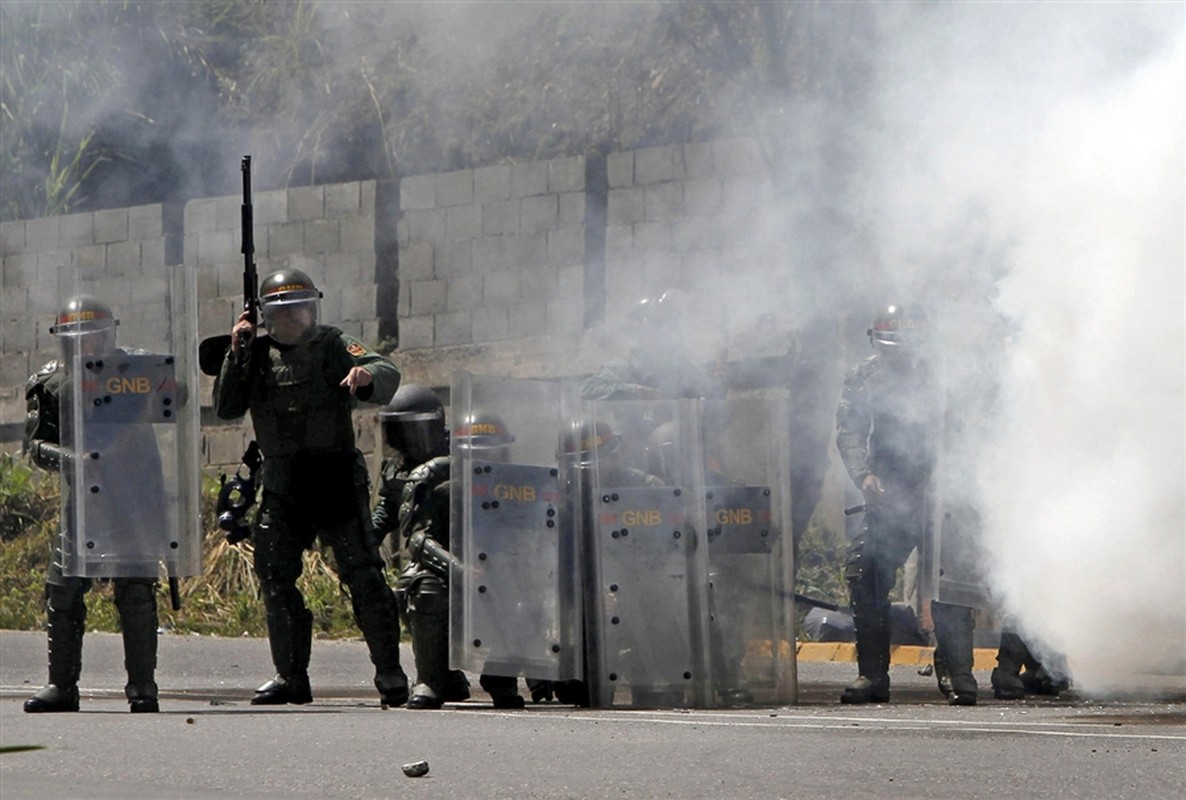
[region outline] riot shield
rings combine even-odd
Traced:
[[[702,417],[708,552],[709,654],[712,663],[713,701],[717,705],[784,704],[797,701],[794,627],[793,576],[790,504],[788,410],[784,392],[773,391],[750,397],[706,402]]]
[[[198,574],[202,568],[199,508],[196,300],[191,273],[180,266],[167,270],[159,280],[145,279],[136,291],[141,303],[120,305],[125,298],[101,298],[121,320],[119,342],[98,352],[85,343],[85,325],[59,324],[56,332],[66,377],[60,403],[60,442],[66,455],[61,470],[63,506],[61,544],[64,574],[96,578],[127,577],[176,577]],[[86,294],[98,297],[105,287],[87,285],[78,273],[67,271],[58,279],[63,309],[68,299]]]
[[[921,554],[927,592],[923,596],[949,604],[985,609],[992,609],[991,593],[983,571],[985,545],[975,489],[976,482],[970,473],[973,464],[978,463],[981,444],[989,433],[989,421],[987,405],[990,401],[980,381],[961,380],[949,367],[941,372],[941,425],[936,437],[935,466],[931,481],[932,493],[928,509],[927,529]]]
[[[565,398],[565,388],[559,383],[481,377],[462,371],[454,375],[451,410],[451,464],[453,517],[452,552],[462,566],[450,587],[450,667],[484,674],[521,676],[544,680],[569,680],[581,676],[578,571],[571,532],[562,525],[563,500],[557,465],[558,442],[567,405],[577,401]]]
[[[710,705],[711,663],[705,658],[708,614],[703,462],[700,449],[699,400],[643,402],[611,401],[589,403],[572,438],[584,446],[566,449],[581,477],[571,482],[580,484],[586,607],[586,678],[592,706],[699,707]],[[660,475],[647,471],[645,443],[622,441],[619,431],[639,431],[667,424],[679,446],[671,450]]]

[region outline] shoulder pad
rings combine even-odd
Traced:
[[[439,481],[448,479],[450,473],[449,456],[438,456],[418,466],[408,474],[408,483],[416,483],[430,480]]]
[[[31,375],[28,379],[28,383],[32,384],[51,375],[59,369],[59,362],[55,359],[46,363],[36,372]]]

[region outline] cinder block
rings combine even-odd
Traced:
[[[222,297],[200,300],[198,304],[199,326],[199,336],[204,337],[223,334],[229,334],[242,308],[242,301],[230,298]]]
[[[634,185],[634,152],[611,153],[605,157],[605,169],[610,189],[623,189]]]
[[[97,210],[94,215],[94,230],[93,241],[100,244],[124,240],[128,238],[128,209],[122,209]]]
[[[548,162],[548,182],[547,191],[553,194],[584,191],[585,185],[585,159],[581,157],[571,157],[552,160]]]
[[[578,193],[566,193],[559,195],[559,216],[558,227],[583,226],[585,222],[586,196],[582,191]]]
[[[439,278],[449,278],[473,273],[473,253],[476,241],[482,240],[460,239],[441,243],[435,250],[435,275]]]
[[[664,146],[636,150],[634,154],[634,181],[636,185],[645,185],[682,179],[682,145],[666,145]]]
[[[512,266],[516,265],[524,268],[543,265],[547,263],[547,238],[544,232],[525,234],[514,237],[507,237],[508,253]]]
[[[511,236],[499,236],[497,237],[482,237],[472,242],[472,267],[474,272],[485,273],[513,268],[509,252],[509,243],[515,238]]]
[[[557,226],[559,210],[558,196],[554,194],[524,198],[521,202],[520,221],[520,229],[522,233],[533,233],[550,230]]]
[[[323,186],[305,186],[288,189],[288,214],[287,221],[292,222],[301,222],[318,219],[325,217],[325,192]]]
[[[496,165],[474,169],[474,202],[484,202],[510,198],[510,180],[511,170],[510,165]]]
[[[433,209],[414,211],[406,211],[404,217],[409,225],[409,241],[420,242],[437,245],[445,241],[445,209]]]
[[[474,309],[472,316],[472,333],[473,341],[481,342],[502,340],[508,338],[508,309],[504,306],[485,306]]]
[[[0,286],[7,288],[25,288],[36,281],[36,259],[28,257],[23,253],[14,253],[3,257],[0,261]]]
[[[60,250],[62,246],[60,234],[60,217],[52,217],[26,221],[25,230],[26,250],[41,253]]]
[[[481,206],[470,204],[472,205],[454,206],[445,209],[445,240],[472,239],[482,234]]]
[[[645,190],[642,186],[633,188],[615,189],[611,188],[608,193],[606,214],[607,218],[607,225],[626,225],[646,219],[645,210]]]
[[[548,175],[547,162],[523,162],[511,165],[510,188],[511,196],[520,198],[544,194],[547,192],[547,181]]]
[[[5,258],[22,253],[25,249],[25,221],[21,220],[0,222],[0,257]]]
[[[82,213],[65,215],[60,217],[60,240],[63,247],[70,248],[88,245],[95,243],[94,231],[95,221],[93,213]]]
[[[131,239],[150,239],[164,236],[164,213],[162,204],[150,204],[146,205],[134,206],[126,209],[128,230],[127,237]]]
[[[304,248],[306,255],[329,253],[338,251],[341,246],[341,238],[338,219],[315,219],[308,221],[305,225],[305,231]]]
[[[520,269],[520,297],[526,301],[544,301],[556,290],[556,280],[557,268],[549,265],[542,265]]]
[[[431,245],[423,243],[412,243],[399,247],[399,275],[402,280],[428,280],[435,277],[434,268],[434,249]]]
[[[360,320],[361,329],[358,338],[372,346],[379,342],[379,321],[373,317]]]
[[[259,241],[261,227],[285,223],[289,220],[289,193],[284,188],[262,192],[255,192],[252,199],[253,211],[254,235]],[[241,211],[242,199],[241,195],[225,198],[229,206],[238,216],[228,224],[237,230],[241,228]]]
[[[270,226],[267,229],[266,252],[268,258],[275,259],[304,253],[304,234],[305,224],[301,222],[292,222],[283,224]],[[257,253],[260,248],[260,240],[256,239]]]
[[[217,230],[217,198],[203,198],[189,201],[185,205],[183,213],[183,222],[187,235],[198,235]],[[132,229],[135,216],[129,215],[129,228]]]
[[[373,283],[360,283],[352,285],[343,286],[341,291],[342,301],[341,319],[360,320],[374,318],[376,307],[376,288]]]
[[[18,352],[27,353],[33,351],[36,346],[36,330],[30,319],[23,315],[16,317],[11,317],[6,309],[4,318],[0,323],[0,342],[3,346],[1,351],[5,355]],[[0,380],[0,386],[12,385],[13,381],[9,380]],[[27,373],[18,379],[23,380]]]
[[[491,306],[504,306],[512,304],[519,300],[520,284],[520,273],[514,270],[501,270],[487,273],[484,276],[483,295],[485,304]]]
[[[530,302],[532,303],[521,303],[508,308],[508,338],[533,338],[547,334],[547,312],[545,303]]]
[[[548,262],[552,264],[562,264],[583,263],[585,251],[585,231],[583,227],[570,227],[547,232]]]
[[[434,343],[434,329],[435,317],[431,314],[421,316],[410,316],[399,319],[399,349],[404,350],[433,347]]]
[[[242,256],[229,231],[212,231],[200,234],[196,238],[196,266],[199,270],[210,269],[216,269],[224,265],[235,263],[241,272],[243,264]]]
[[[736,175],[745,175],[768,171],[756,140],[747,138],[745,139],[721,140],[713,143],[713,152],[718,174],[723,176]]]
[[[501,200],[481,203],[482,235],[492,236],[518,233],[520,222],[520,200]]]
[[[339,221],[341,249],[345,251],[366,252],[374,252],[375,246],[375,227],[376,221],[373,215],[356,216],[343,218]]]
[[[650,221],[671,219],[683,214],[683,181],[672,181],[671,182],[652,184],[645,187],[645,218]]]
[[[436,205],[446,207],[471,205],[474,201],[474,170],[467,170],[438,174],[436,184]]]
[[[685,178],[690,179],[706,178],[715,174],[715,166],[712,154],[712,143],[688,143],[683,145],[683,173]]]
[[[72,264],[77,268],[102,273],[106,267],[106,245],[100,244],[96,244],[75,248],[72,252]]]
[[[401,280],[398,284],[398,292],[396,313],[398,318],[402,319],[410,314],[410,283],[406,280]]]
[[[683,252],[703,249],[719,245],[720,241],[720,220],[716,217],[709,218],[688,216],[683,216],[672,220],[671,246],[674,250]]]
[[[355,285],[362,284],[371,285],[375,284],[374,258],[372,254],[346,251],[326,253],[322,256],[326,285]]]
[[[610,261],[629,257],[633,251],[633,225],[611,225],[606,227],[605,236],[605,258]]]
[[[481,305],[483,298],[483,277],[478,275],[454,277],[447,282],[447,311],[451,312],[471,310]]]
[[[669,249],[671,245],[671,223],[667,220],[652,222],[639,222],[634,227],[634,248],[647,250],[656,249]]]
[[[325,216],[332,219],[358,215],[362,212],[361,199],[361,183],[357,182],[328,185],[324,187]]]
[[[117,242],[106,245],[106,253],[107,275],[112,276],[120,276],[132,274],[136,274],[140,271],[141,259],[141,241],[135,241]]]
[[[141,268],[145,270],[151,270],[160,269],[165,266],[165,239],[162,237],[153,239],[143,240],[141,244]]]
[[[443,313],[447,307],[447,290],[448,282],[444,280],[435,280],[433,281],[417,281],[409,282],[410,300],[410,312],[412,316]]]
[[[472,343],[472,328],[470,311],[459,312],[440,314],[435,317],[434,334],[435,346],[445,346]]]
[[[583,300],[579,295],[575,296],[558,295],[547,302],[547,334],[552,335],[560,335],[577,331],[583,326]]]
[[[706,178],[704,179],[689,180],[684,183],[684,213],[690,216],[701,217],[710,217],[719,213],[723,207],[721,181],[717,178]]]
[[[436,204],[435,174],[406,177],[400,181],[400,208],[404,211],[433,209]]]

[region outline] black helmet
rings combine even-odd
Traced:
[[[470,452],[473,457],[485,460],[505,460],[509,455],[509,445],[516,440],[499,415],[491,412],[477,410],[465,415],[461,421],[454,425],[452,437],[458,448]]]
[[[58,337],[61,343],[72,342],[85,343],[85,349],[90,352],[101,353],[111,352],[115,345],[115,328],[119,323],[108,305],[90,295],[77,295],[69,299],[57,314],[55,322],[50,328],[50,333]]]
[[[599,420],[584,419],[572,421],[562,435],[561,448],[561,459],[569,465],[585,467],[593,466],[597,460],[613,454],[618,450],[621,440],[620,436],[609,424]]]
[[[925,339],[929,325],[926,315],[919,309],[906,310],[902,305],[888,305],[878,312],[871,327],[867,332],[874,348],[883,351],[889,351],[899,348],[915,346],[919,344]]]
[[[289,268],[276,271],[266,276],[260,283],[260,301],[264,327],[268,328],[271,337],[282,344],[296,344],[317,324],[319,300],[322,296],[310,277],[301,270]],[[308,308],[311,315],[292,323],[278,320],[277,315],[281,310],[294,310]]]
[[[410,467],[426,462],[433,457],[447,452],[447,442],[443,404],[434,392],[425,387],[413,384],[401,385],[390,402],[380,410],[379,415],[385,443],[403,456],[405,466]]]

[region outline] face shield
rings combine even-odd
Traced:
[[[63,362],[71,360],[75,355],[86,356],[102,355],[114,352],[116,320],[109,316],[95,316],[87,318],[87,311],[60,315],[57,323],[50,328],[50,332],[56,337]]]
[[[320,294],[317,290],[302,287],[289,290],[282,289],[263,296],[261,304],[262,325],[267,328],[271,338],[281,344],[294,345],[301,343],[311,332],[318,323]]]
[[[423,463],[433,456],[442,453],[444,446],[443,411],[430,412],[385,414],[380,415],[385,444],[402,457],[404,465],[409,468]]]

